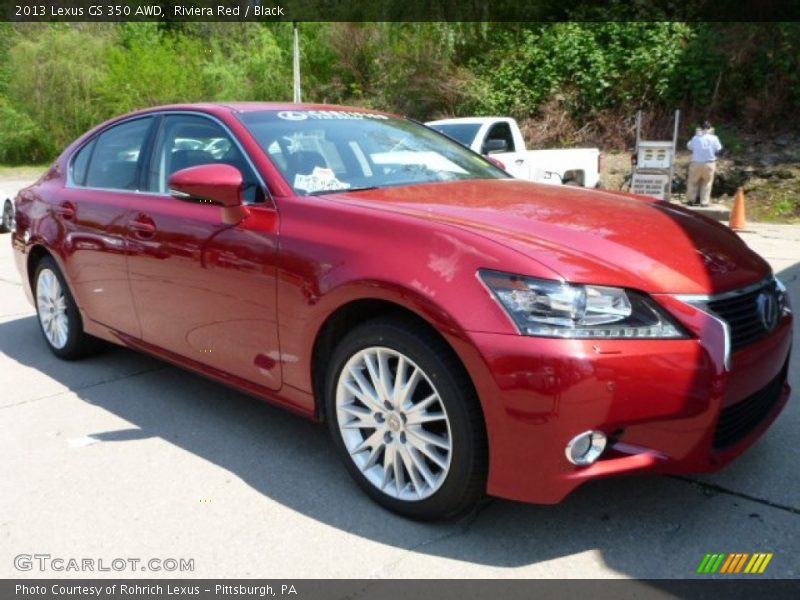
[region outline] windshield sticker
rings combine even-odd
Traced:
[[[385,115],[364,112],[350,111],[322,111],[312,110],[310,111],[281,111],[277,113],[278,117],[284,120],[295,121],[300,121],[308,119],[317,120],[340,120],[344,119],[355,120],[369,119],[386,120],[390,118]]]
[[[320,191],[343,190],[350,188],[350,184],[341,181],[337,179],[333,170],[329,168],[315,167],[311,174],[296,174],[294,181],[294,187],[295,189],[311,193]]]

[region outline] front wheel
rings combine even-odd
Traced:
[[[442,518],[461,513],[476,504],[485,492],[487,461],[486,439],[482,414],[472,384],[451,349],[437,336],[413,321],[402,319],[377,319],[360,325],[345,336],[334,352],[326,386],[326,405],[329,428],[336,446],[350,473],[369,496],[386,508],[405,516],[420,519]]]

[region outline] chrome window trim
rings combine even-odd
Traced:
[[[121,193],[130,193],[163,198],[172,196],[166,194],[141,190],[129,190],[114,188],[105,188],[75,185],[72,176],[74,158],[85,146],[113,127],[135,120],[144,118],[175,115],[182,116],[196,116],[209,119],[219,125],[229,136],[244,157],[248,165],[255,175],[264,192],[266,201],[262,203],[244,203],[248,206],[269,206],[275,210],[277,207],[266,183],[260,172],[255,166],[251,158],[238,139],[224,122],[214,115],[200,111],[180,110],[168,110],[136,115],[117,121],[93,135],[71,153],[67,166],[67,177],[66,188],[75,189]]]
[[[77,155],[89,144],[96,140],[102,135],[114,127],[143,118],[154,118],[158,113],[148,113],[133,116],[114,122],[96,133],[86,140],[77,148],[71,154],[67,163],[67,176],[66,187],[70,189],[85,189],[105,191],[128,192],[135,192],[139,190],[126,190],[114,188],[103,188],[87,186],[79,186],[74,183],[73,172],[74,161]],[[87,175],[88,169],[92,162],[87,165]]]

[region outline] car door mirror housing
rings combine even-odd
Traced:
[[[231,165],[223,164],[206,164],[176,171],[169,177],[168,184],[170,195],[179,200],[190,202],[217,205],[222,207],[222,222],[231,225],[239,223],[250,213],[243,203],[244,180],[240,171]]]
[[[235,207],[243,204],[243,197],[244,183],[242,173],[236,168],[227,164],[205,164],[184,169],[177,171],[170,176],[168,181],[169,193],[176,199],[189,202],[215,204],[224,207]]]
[[[504,152],[508,151],[508,145],[506,141],[502,139],[491,139],[485,141],[483,147],[483,154],[489,154],[499,152]]]

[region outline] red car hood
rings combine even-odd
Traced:
[[[554,271],[569,281],[630,287],[653,293],[708,294],[742,287],[763,279],[771,272],[767,263],[748,248],[736,234],[720,224],[679,206],[619,193],[537,184],[516,180],[481,180],[394,187],[334,195],[331,199],[396,211],[470,230],[523,253]]]

